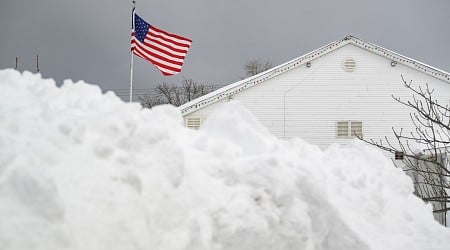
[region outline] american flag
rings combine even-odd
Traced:
[[[174,75],[180,72],[183,64],[184,59],[192,42],[192,40],[178,35],[172,34],[157,28],[155,26],[151,25],[146,22],[136,14],[134,14],[134,25],[132,33],[131,45],[131,49],[134,54],[150,62],[154,65],[166,76]]]

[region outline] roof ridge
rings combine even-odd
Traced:
[[[193,112],[202,107],[216,102],[233,95],[243,90],[256,85],[272,78],[286,71],[297,67],[313,59],[347,44],[348,43],[342,39],[330,43],[317,49],[272,68],[258,74],[236,82],[232,83],[212,92],[200,97],[180,106],[179,109],[184,114]],[[343,42],[346,42],[344,45]]]
[[[438,79],[446,82],[450,84],[450,73],[419,61],[403,55],[399,53],[385,48],[376,44],[359,39],[355,37],[352,37],[351,42],[357,46],[361,48],[372,52],[379,55],[390,59],[397,63],[401,63],[415,69],[423,72],[426,74]]]
[[[426,74],[450,84],[450,74],[442,70],[438,69],[405,56],[372,43],[364,41],[352,35],[348,35],[341,39],[330,43],[317,49],[296,58],[253,76],[243,79],[225,86],[217,90],[200,97],[180,106],[179,109],[183,115],[191,113],[207,105],[220,101],[248,88],[252,87],[279,75],[284,72],[300,66],[314,59],[346,45],[350,43],[356,46],[376,54],[390,59],[395,62],[404,64],[410,67],[423,72]]]

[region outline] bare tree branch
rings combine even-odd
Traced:
[[[244,66],[246,77],[249,77],[258,74],[267,70],[273,67],[272,63],[270,61],[262,62],[258,60],[254,59],[253,60],[249,60]]]
[[[398,129],[392,128],[394,140],[390,141],[387,137],[377,142],[372,139],[369,140],[358,137],[359,139],[377,147],[387,152],[393,153],[400,152],[404,156],[403,161],[393,160],[394,164],[402,169],[411,176],[415,185],[415,194],[424,200],[433,204],[433,210],[435,214],[442,213],[443,221],[439,221],[444,224],[446,223],[446,214],[450,209],[447,205],[450,201],[450,197],[447,192],[450,190],[450,171],[449,167],[450,145],[450,109],[448,104],[440,104],[434,97],[435,91],[426,84],[425,87],[413,87],[412,81],[408,82],[402,77],[403,85],[413,94],[411,100],[403,100],[393,95],[393,99],[399,103],[411,109],[410,119],[415,129],[411,131],[404,132],[403,128]],[[416,146],[420,146],[422,150],[418,151]]]
[[[151,91],[138,97],[140,102],[143,107],[147,108],[151,108],[157,105],[166,104],[171,104],[175,106],[179,106],[185,103],[197,98],[210,92],[214,90],[215,86],[211,84],[203,84],[195,82],[191,79],[183,78],[182,82],[179,85],[171,83],[164,82],[159,84]]]

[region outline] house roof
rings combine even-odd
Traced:
[[[257,85],[266,81],[287,71],[291,70],[348,44],[351,44],[389,59],[395,62],[408,66],[445,82],[450,83],[450,73],[441,70],[413,59],[407,57],[379,46],[359,39],[353,36],[347,36],[342,39],[331,43],[297,58],[258,74],[231,84],[193,100],[179,107],[179,109],[183,116],[232,96],[237,93]]]

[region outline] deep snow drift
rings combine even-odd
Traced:
[[[182,119],[176,108],[165,106],[143,111],[138,104],[125,104],[111,93],[103,95],[98,87],[82,83],[65,82],[61,88],[57,88],[52,80],[42,80],[39,75],[21,74],[12,70],[1,70],[0,75],[0,249],[68,249],[91,250],[132,249],[173,250],[183,249],[202,250],[237,249],[241,250],[328,249],[344,250],[385,249],[450,249],[450,232],[433,220],[430,208],[412,194],[413,188],[409,179],[378,151],[357,143],[351,148],[332,147],[325,152],[300,140],[280,141],[272,136],[245,110],[235,103],[227,105],[208,120],[199,132],[182,127]]]

